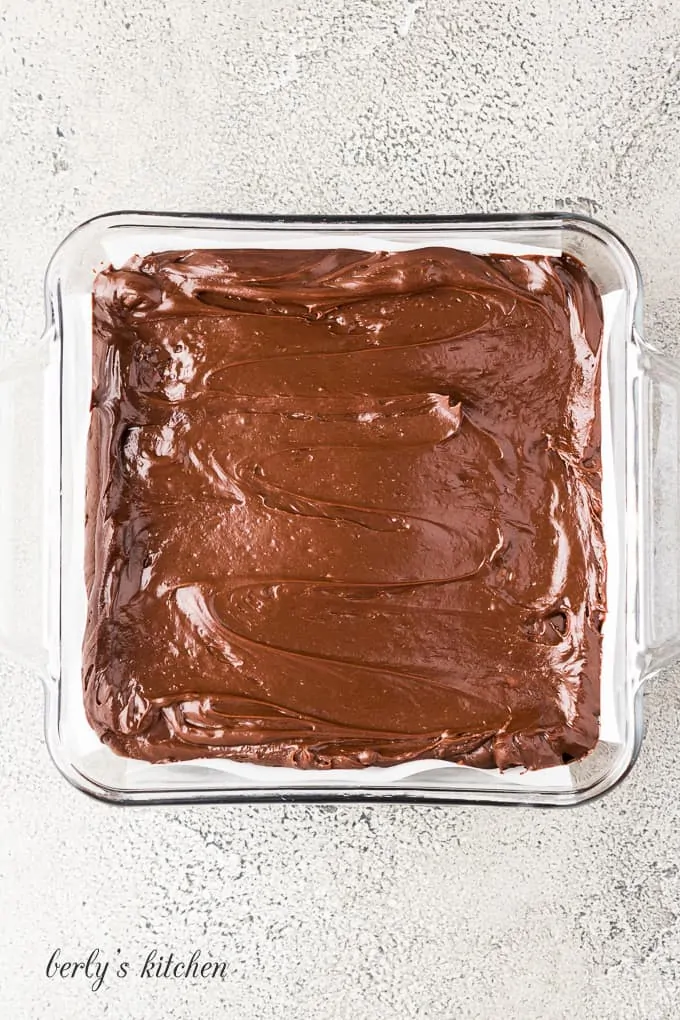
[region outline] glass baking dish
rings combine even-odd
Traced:
[[[46,742],[59,771],[81,790],[113,802],[308,800],[396,800],[418,802],[478,801],[546,805],[577,804],[611,789],[633,765],[642,737],[642,688],[645,680],[680,655],[680,583],[675,539],[679,496],[680,369],[641,338],[642,302],[640,272],[629,250],[608,228],[586,217],[569,213],[508,216],[369,218],[255,217],[119,212],[82,223],[57,249],[46,272],[46,330],[36,350],[18,355],[5,344],[0,367],[0,454],[5,485],[0,498],[0,628],[6,649],[41,674],[46,692]],[[400,250],[440,244],[478,253],[569,253],[583,262],[602,295],[605,318],[601,395],[604,529],[608,567],[607,616],[603,632],[600,736],[596,748],[580,762],[537,771],[479,769],[442,762],[421,762],[348,772],[315,772],[211,760],[157,765],[120,758],[100,742],[86,721],[82,698],[81,649],[85,618],[85,470],[92,373],[91,291],[95,273],[108,265],[118,266],[134,254],[197,248],[303,248],[348,247],[369,250]]]

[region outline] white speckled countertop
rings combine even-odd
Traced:
[[[646,696],[647,736],[630,778],[604,799],[573,810],[387,806],[289,806],[113,809],[71,789],[50,764],[42,736],[42,692],[36,678],[0,662],[0,997],[10,1020],[213,1020],[277,1020],[281,1017],[456,1020],[676,1020],[680,1012],[680,670],[655,679]],[[60,237],[86,217],[116,207],[260,212],[443,213],[578,207],[595,213],[625,237],[640,261],[646,285],[648,334],[680,357],[680,5],[674,0],[498,0],[134,0],[1,0],[0,5],[0,343],[30,346],[42,329],[42,273]],[[145,956],[153,950],[185,961],[194,950],[228,964],[223,980],[139,977]],[[93,992],[85,976],[47,978],[44,968],[58,946],[64,961],[84,960],[94,948],[113,962],[101,988]],[[125,979],[112,973],[122,959],[132,964]]]

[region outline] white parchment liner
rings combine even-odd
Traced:
[[[84,523],[87,438],[91,384],[91,290],[64,296],[64,314],[80,338],[90,338],[63,360],[78,378],[68,388],[74,399],[64,403],[65,434],[72,438],[67,455],[73,459],[70,472],[74,484],[64,490],[64,525],[72,524],[62,543],[62,600],[69,618],[62,631],[62,722],[69,727],[68,745],[83,767],[90,761],[102,780],[123,787],[136,785],[175,786],[180,774],[197,786],[201,786],[201,772],[210,787],[219,787],[218,773],[234,788],[253,787],[265,788],[316,787],[372,788],[399,785],[417,787],[414,777],[429,785],[450,786],[450,770],[464,771],[467,786],[481,770],[438,760],[407,762],[384,768],[371,767],[355,770],[307,770],[234,762],[224,759],[199,759],[186,763],[155,765],[120,758],[104,748],[86,721],[81,688],[81,651],[86,615],[86,597],[83,573],[85,528]],[[300,230],[283,235],[266,230],[229,230],[230,247],[289,248],[347,247],[362,250],[405,250],[450,241],[427,230],[409,232],[407,241],[377,232],[372,236],[345,231],[333,233],[332,228],[320,235]],[[89,267],[89,273],[110,263],[118,267],[132,255],[178,247],[176,233],[167,228],[146,229],[139,234],[139,246],[132,248],[130,235],[118,236],[114,230],[105,238],[106,252],[99,266]],[[557,766],[534,772],[520,769],[484,771],[498,785],[550,790],[574,785],[569,766]],[[460,228],[455,233],[455,246],[479,254],[560,255],[560,248],[521,246],[472,231],[461,238]],[[603,426],[603,521],[606,547],[618,549],[613,470],[612,438],[609,429]],[[603,296],[604,326],[602,405],[603,425],[609,421],[609,391],[606,354],[616,318],[623,306],[624,291],[615,291]],[[617,743],[621,737],[613,684],[602,682],[600,741]],[[225,247],[225,232],[199,229],[181,234],[182,248]],[[608,559],[608,615],[614,618],[619,586],[617,555]],[[603,632],[602,679],[613,676],[614,643],[605,620]],[[107,755],[106,777],[102,777],[102,752]]]

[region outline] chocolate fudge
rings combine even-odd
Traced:
[[[478,256],[440,246],[395,253],[349,250],[176,250],[136,258],[96,276],[93,300],[93,391],[88,453],[86,525],[88,614],[84,642],[84,697],[88,720],[103,742],[120,754],[154,763],[211,757],[307,769],[382,767],[415,759],[442,759],[474,766],[541,768],[581,758],[597,743],[606,564],[601,519],[600,405],[601,300],[583,266],[571,256]]]

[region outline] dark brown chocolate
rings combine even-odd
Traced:
[[[601,299],[583,267],[571,257],[485,257],[434,247],[392,254],[348,250],[164,252],[100,273],[94,285],[94,378],[87,486],[87,583],[89,610],[84,646],[84,694],[88,719],[103,741],[120,754],[159,763],[208,756],[302,768],[349,768],[439,758],[480,766],[541,768],[584,756],[597,742],[605,565],[601,520],[599,369],[602,328]]]

